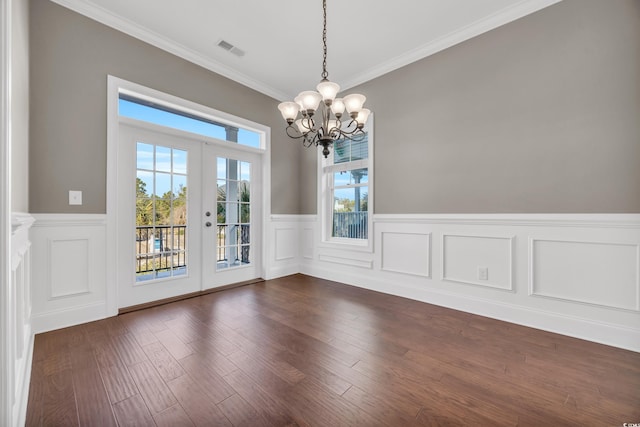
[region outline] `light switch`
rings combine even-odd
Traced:
[[[478,267],[478,279],[481,280],[488,280],[488,268],[486,267]]]
[[[82,191],[69,190],[69,205],[82,205]]]

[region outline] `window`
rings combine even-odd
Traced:
[[[325,162],[323,169],[323,182],[326,187],[324,193],[326,198],[324,211],[328,214],[325,221],[326,233],[326,241],[347,242],[358,244],[366,244],[369,238],[371,180],[370,171],[370,136],[368,130],[362,137],[358,137],[353,140],[346,139],[335,142],[332,154]]]
[[[137,157],[136,182],[136,282],[183,275],[187,273],[186,231],[187,227],[187,152],[174,148],[138,142],[136,146]]]
[[[119,115],[194,133],[219,139],[255,148],[261,148],[261,136],[258,132],[214,121],[200,116],[161,105],[150,101],[146,101],[120,92],[118,105]]]

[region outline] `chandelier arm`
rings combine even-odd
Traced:
[[[305,134],[302,133],[297,129],[291,125],[290,125],[285,128],[285,129],[287,136],[293,139],[300,139],[305,137]],[[291,132],[295,132],[292,135]]]
[[[341,130],[339,130],[339,135],[337,139],[344,139],[352,141],[361,141],[364,137],[367,134],[361,129],[357,129],[351,132],[345,132]]]
[[[362,130],[361,129],[357,120],[353,119],[351,120],[350,120],[345,129],[341,129],[341,133],[345,134],[346,135],[350,135],[355,134],[358,130]],[[351,130],[350,130],[353,126],[354,128],[355,129]]]

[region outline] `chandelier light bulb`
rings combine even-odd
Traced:
[[[343,100],[346,109],[348,113],[354,115],[351,113],[358,113],[363,107],[364,102],[366,101],[366,96],[359,94],[351,94],[344,97]]]
[[[366,122],[371,112],[368,108],[362,108],[357,114],[356,120],[358,123],[358,128],[362,128]]]
[[[322,99],[322,95],[320,93],[313,91],[303,91],[297,96],[299,97],[303,107],[307,112],[311,111],[315,111],[318,107]]]
[[[322,95],[322,99],[327,105],[331,105],[332,100],[333,101],[340,89],[340,86],[336,83],[326,80],[322,80],[317,86],[318,92]]]
[[[331,106],[331,110],[336,117],[339,118],[341,117],[345,109],[345,105],[342,98],[335,98],[332,103]]]
[[[289,123],[293,122],[298,114],[299,109],[299,105],[295,102],[283,102],[278,105],[278,109],[279,109],[284,119]]]

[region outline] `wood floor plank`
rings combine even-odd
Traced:
[[[217,373],[218,375],[223,376],[237,369],[237,366],[230,362],[224,353],[219,352],[217,344],[207,340],[199,340],[188,344],[194,353],[180,360],[185,360],[190,358],[197,359],[201,367],[206,369],[210,369]],[[234,346],[235,350],[233,351],[237,351],[237,347]]]
[[[31,382],[30,381],[29,395],[27,405],[27,411],[25,423],[26,426],[38,426],[42,425],[43,409],[43,401],[46,389],[45,390],[46,384],[45,385],[46,378],[42,361],[32,363]]]
[[[131,333],[116,336],[111,339],[115,348],[119,354],[120,357],[126,366],[130,366],[149,360],[135,338]]]
[[[400,408],[405,405],[395,405],[394,401],[390,401],[386,399],[382,399],[373,394],[367,392],[356,386],[351,386],[342,396],[343,398],[370,414],[376,419],[383,420],[387,425],[396,426],[408,426],[415,422],[416,418],[422,407],[416,406],[414,413],[405,412]]]
[[[154,334],[162,344],[169,352],[173,358],[177,360],[183,358],[192,354],[192,350],[186,345],[186,343],[179,339],[177,335],[170,329],[165,330],[156,332]]]
[[[287,401],[293,403],[293,407],[301,416],[305,416],[308,421],[312,423],[319,419],[326,425],[337,426],[345,424],[345,420],[349,420],[349,425],[354,426],[368,426],[384,425],[385,423],[373,416],[379,414],[371,414],[362,409],[345,399],[330,392],[319,384],[312,377],[307,377],[295,385],[293,389],[287,394]]]
[[[196,426],[232,426],[229,421],[216,406],[216,398],[211,395],[208,390],[188,375],[184,375],[168,382],[168,384],[173,393],[190,418]]]
[[[261,416],[255,408],[254,408],[239,395],[238,394],[234,394],[218,404],[218,406],[221,411],[234,427],[255,427],[268,426],[270,425],[269,421]]]
[[[267,420],[268,425],[279,426],[297,425],[298,426],[308,426],[308,423],[292,414],[290,409],[285,402],[281,400],[278,396],[265,390],[262,386],[243,371],[239,369],[226,375],[224,378],[238,393],[247,402],[260,414],[261,418]]]
[[[287,352],[282,352],[276,357],[279,359],[296,368],[306,376],[311,376],[330,390],[337,395],[341,395],[350,388],[352,384],[330,371],[321,366],[320,364],[316,363],[314,359],[293,353]]]
[[[119,357],[111,342],[107,344],[94,349],[96,359],[107,393],[112,404],[116,403],[138,394],[137,388],[127,369]]]
[[[157,426],[158,427],[188,427],[195,426],[191,420],[180,404],[177,404],[160,412],[154,415],[153,417]]]
[[[40,419],[41,423],[34,425],[51,426],[79,426],[78,413],[75,401],[75,396],[71,371],[64,371],[45,377],[44,385],[44,395],[42,401],[42,415]]]
[[[640,420],[640,354],[406,299],[302,275],[295,275],[228,290],[39,335],[35,339],[26,426],[125,425],[191,426],[196,425],[277,426],[364,426],[485,425],[498,426],[613,425]]]
[[[79,345],[76,345],[70,353],[73,368],[71,373],[75,394],[78,416],[80,425],[88,425],[117,426],[114,416],[113,411],[94,353],[93,349],[87,341]]]
[[[193,380],[197,384],[204,389],[206,389],[208,394],[211,398],[212,402],[216,404],[224,400],[234,394],[235,392],[222,377],[212,370],[203,368],[199,358],[190,357],[180,359],[180,364]]]
[[[147,405],[153,414],[160,412],[176,404],[177,400],[152,366],[150,362],[146,361],[129,367],[129,369],[135,382]]]
[[[181,365],[180,365],[160,342],[154,342],[142,347],[147,356],[152,364],[165,382],[176,378],[185,374],[185,372]]]
[[[114,404],[114,411],[119,427],[155,427],[156,425],[143,399],[140,395],[136,395]]]

